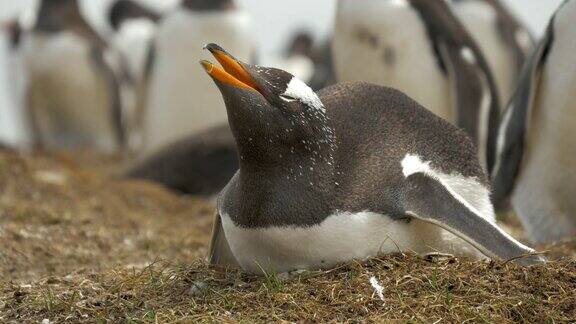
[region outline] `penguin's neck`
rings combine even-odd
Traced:
[[[238,225],[249,227],[256,227],[274,225],[311,225],[319,223],[326,217],[332,213],[334,205],[332,201],[338,188],[335,158],[336,153],[332,138],[321,138],[316,144],[311,140],[293,147],[288,147],[274,163],[264,163],[260,161],[252,161],[243,156],[240,149],[240,169],[234,188],[232,213],[228,213]]]

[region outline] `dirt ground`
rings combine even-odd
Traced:
[[[0,150],[0,322],[39,322],[46,319],[52,322],[177,322],[214,321],[237,322],[270,321],[377,321],[398,320],[420,322],[446,321],[451,322],[576,322],[576,240],[563,242],[544,248],[555,261],[545,265],[521,267],[508,262],[473,262],[447,257],[427,259],[409,255],[383,256],[363,263],[353,262],[329,271],[300,273],[287,276],[270,274],[261,279],[231,270],[209,268],[203,261],[210,233],[214,205],[210,201],[188,197],[180,197],[150,183],[124,180],[116,176],[121,168],[119,159],[85,152],[38,154],[19,154]],[[509,226],[517,236],[522,234],[515,223]],[[382,288],[382,297],[375,290],[379,284]]]

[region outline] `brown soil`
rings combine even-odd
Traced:
[[[472,262],[450,258],[426,259],[409,255],[385,256],[362,263],[353,262],[330,271],[301,273],[286,277],[272,274],[260,279],[235,271],[208,268],[203,261],[211,228],[213,204],[206,200],[178,196],[150,183],[123,180],[114,176],[122,168],[118,159],[85,152],[29,155],[0,151],[0,322],[17,321],[89,322],[100,321],[118,322],[261,321],[314,321],[399,320],[433,322],[439,320],[453,322],[471,321],[478,322],[576,322],[576,240],[563,242],[547,248],[553,258],[564,258],[544,265],[523,268],[510,263]],[[383,301],[378,297],[369,281],[373,275],[383,288]],[[514,233],[522,233],[513,225]]]

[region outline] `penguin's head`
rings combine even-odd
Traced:
[[[181,4],[185,7],[195,11],[224,11],[228,10],[235,9],[235,5],[234,0],[184,0]]]
[[[117,0],[110,8],[108,17],[110,25],[114,31],[118,31],[122,25],[123,22],[130,19],[146,19],[153,22],[157,22],[160,18],[160,15],[152,10],[132,0]]]
[[[301,155],[321,155],[333,147],[333,132],[324,105],[316,93],[307,85],[286,71],[250,65],[237,60],[218,45],[210,44],[205,46],[223,67],[218,67],[208,61],[201,61],[202,65],[220,89],[226,105],[229,123],[235,137],[242,159],[253,157],[270,163],[288,159],[292,156]]]

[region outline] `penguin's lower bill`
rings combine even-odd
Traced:
[[[259,91],[257,86],[248,73],[240,64],[223,50],[212,43],[206,46],[206,47],[214,56],[222,66],[221,68],[206,60],[201,60],[201,64],[210,76],[223,83],[237,87],[251,89],[257,91]]]

